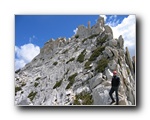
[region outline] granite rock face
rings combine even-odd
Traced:
[[[87,27],[82,25],[78,27],[77,33],[73,36],[67,40],[64,38],[52,39],[45,43],[44,47],[41,49],[40,54],[35,57],[32,61],[19,70],[15,71],[15,105],[41,105],[52,106],[57,105],[61,106],[68,105],[108,105],[111,101],[109,94],[109,91],[111,87],[111,82],[112,74],[113,70],[116,70],[120,78],[121,82],[119,89],[119,105],[136,105],[135,73],[135,56],[133,61],[131,60],[130,55],[128,49],[124,50],[124,40],[120,34],[118,39],[113,39],[113,32],[110,26],[104,24],[104,18],[100,17],[95,25],[91,27],[89,22]],[[114,96],[115,99],[115,93]]]

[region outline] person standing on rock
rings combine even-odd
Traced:
[[[109,94],[112,100],[112,102],[110,104],[114,103],[115,101],[112,95],[115,90],[116,98],[116,105],[118,105],[119,101],[118,93],[118,89],[120,84],[120,79],[117,75],[117,72],[115,71],[113,71],[113,75],[111,83],[111,88]]]

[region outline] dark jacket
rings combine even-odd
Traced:
[[[120,78],[117,76],[113,76],[112,78],[112,82],[111,83],[112,87],[119,87],[120,83]]]

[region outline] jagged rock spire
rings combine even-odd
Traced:
[[[91,23],[92,22],[88,21],[88,29],[92,28],[91,27]]]
[[[104,17],[99,16],[98,21],[97,19],[97,23],[101,24],[99,25],[103,27],[104,27],[105,23],[104,21]]]

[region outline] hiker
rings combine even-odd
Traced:
[[[112,100],[112,102],[110,104],[114,103],[115,101],[112,95],[115,90],[116,98],[116,105],[118,105],[119,101],[118,94],[118,90],[120,83],[120,79],[117,75],[117,72],[115,71],[113,71],[113,75],[111,83],[111,88],[109,94]]]

